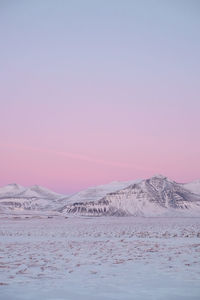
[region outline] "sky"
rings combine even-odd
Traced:
[[[200,179],[200,2],[196,0],[94,0],[65,0],[40,0],[28,1],[0,0],[0,167],[0,186],[15,182],[25,186],[36,184],[45,186],[57,192],[72,193],[88,187],[115,181],[122,181],[149,177],[159,173],[179,182]]]

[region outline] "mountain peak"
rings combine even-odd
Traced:
[[[25,190],[26,189],[22,186],[15,183],[12,183],[5,186],[1,187],[0,188],[0,193],[1,197],[2,195],[7,196],[18,195],[24,192]]]
[[[35,191],[46,190],[46,189],[38,185],[33,185],[29,187],[29,190]]]
[[[161,174],[156,174],[150,178],[163,179],[169,179],[167,177]]]
[[[16,183],[11,183],[6,186],[8,187],[18,189],[20,189],[24,187]]]

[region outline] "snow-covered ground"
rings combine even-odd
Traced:
[[[49,218],[37,215],[31,216],[0,217],[0,299],[4,300],[63,299],[99,299],[162,300],[200,300],[200,218],[137,218],[131,217],[71,218],[57,217]]]

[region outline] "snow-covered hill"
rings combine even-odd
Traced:
[[[98,201],[76,202],[65,206],[62,211],[67,214],[72,213],[72,214],[97,216],[108,215],[122,216],[126,215],[141,216],[149,216],[176,215],[180,213],[180,215],[184,214],[191,215],[200,215],[200,194],[195,194],[188,190],[181,184],[179,184],[161,175],[160,175],[147,179],[136,182],[122,189],[108,194]]]
[[[5,186],[0,188],[0,198],[6,197],[15,196],[22,193],[26,190],[26,188],[21,186],[17,184],[9,184]]]
[[[0,211],[5,210],[18,211],[36,211],[55,210],[59,212],[64,210],[64,206],[78,202],[98,201],[109,193],[122,189],[140,180],[136,181],[132,181],[122,182],[118,181],[107,184],[89,188],[72,195],[63,195],[55,193],[43,187],[37,185],[27,188],[24,187],[17,184],[10,184],[4,187],[0,188]]]
[[[195,180],[195,181],[188,183],[183,184],[184,187],[194,193],[199,194],[200,194],[200,180]]]
[[[50,210],[55,210],[59,205],[59,199],[62,195],[58,194],[47,189],[36,185],[28,188],[23,187],[17,184],[10,184],[6,186],[1,188],[0,189],[0,211],[18,211],[35,210],[39,211]]]
[[[87,189],[74,194],[67,197],[66,196],[60,199],[61,201],[62,199],[63,203],[65,202],[68,204],[72,204],[76,202],[84,202],[97,201],[101,199],[107,195],[108,193],[115,192],[129,186],[134,183],[141,181],[139,180],[132,181],[134,180],[130,181],[123,182],[119,181],[115,181],[104,185],[94,186],[96,187],[90,187]]]

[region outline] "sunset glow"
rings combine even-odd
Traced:
[[[58,192],[71,193],[93,185],[106,183],[111,181],[144,178],[160,173],[180,182],[191,181],[200,177],[200,57],[200,20],[199,16],[200,6],[197,1],[125,1],[126,5],[121,1],[4,1],[0,9],[0,21],[1,49],[0,60],[1,66],[0,79],[1,83],[0,154],[0,186],[14,182],[27,186],[37,184],[48,187]]]

